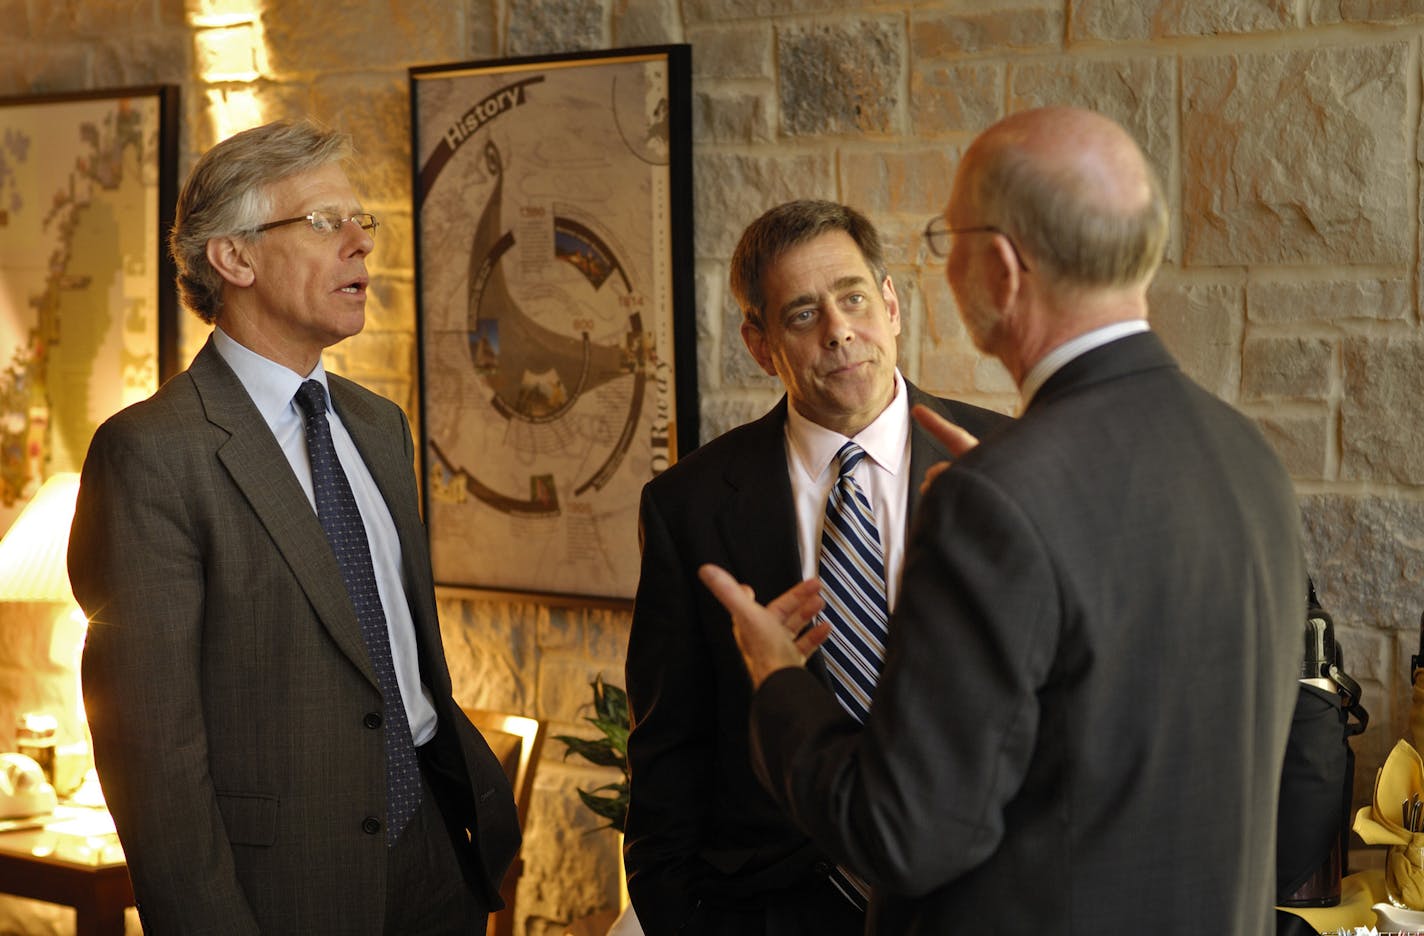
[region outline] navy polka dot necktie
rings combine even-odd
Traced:
[[[419,765],[392,658],[386,619],[379,596],[367,536],[350,484],[337,458],[328,421],[325,390],[320,382],[308,379],[299,389],[294,399],[305,416],[305,434],[310,460],[318,517],[337,560],[346,587],[358,617],[362,633],[384,702],[384,739],[386,758],[387,807],[386,842],[391,845],[417,810],[421,796]]]

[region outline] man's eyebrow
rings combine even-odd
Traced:
[[[782,318],[794,308],[805,305],[811,305],[817,302],[817,295],[810,293],[803,293],[784,303],[776,312],[777,318]],[[840,277],[831,284],[831,291],[837,293],[852,287],[869,285],[869,281],[862,275],[855,274]]]
[[[322,212],[336,215],[345,218],[355,214],[364,213],[365,209],[358,203],[353,207],[341,207],[338,203],[327,201],[321,203],[305,209],[304,213]]]

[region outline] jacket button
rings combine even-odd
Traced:
[[[362,823],[362,831],[368,834],[374,835],[380,832],[382,827],[381,821],[375,817],[367,816]]]
[[[831,873],[832,867],[828,862],[818,861],[813,865],[812,869],[813,873],[819,876],[827,876]]]
[[[376,712],[370,712],[365,715],[363,721],[364,726],[369,729],[375,729],[380,727],[382,723],[382,718],[380,714]]]

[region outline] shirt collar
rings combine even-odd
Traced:
[[[275,426],[290,406],[295,413],[294,395],[306,379],[318,380],[326,389],[327,382],[323,364],[319,361],[311,373],[305,377],[251,350],[229,336],[219,327],[214,327],[213,338],[215,349],[236,375],[269,427]]]
[[[872,460],[893,476],[899,473],[904,463],[910,427],[909,408],[904,380],[897,367],[894,372],[894,396],[885,410],[853,438]],[[788,405],[787,436],[792,456],[810,478],[820,478],[834,460],[837,453],[849,437],[815,423],[798,412],[793,405]]]
[[[1133,319],[1126,321],[1116,322],[1082,334],[1054,348],[1034,365],[1024,379],[1020,388],[1021,408],[1026,408],[1036,393],[1055,372],[1072,360],[1091,350],[1131,334],[1149,331],[1149,323],[1144,319]]]

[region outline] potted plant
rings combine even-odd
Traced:
[[[618,832],[619,876],[619,916],[608,931],[608,936],[642,936],[642,931],[628,899],[626,879],[621,858],[629,798],[629,772],[627,760],[627,742],[630,726],[627,696],[622,688],[605,684],[600,674],[591,684],[595,716],[584,719],[599,730],[602,736],[594,740],[566,735],[554,736],[566,745],[565,758],[574,753],[595,765],[616,768],[623,774],[621,781],[601,785],[591,790],[577,789],[578,796],[588,808],[608,823],[600,828],[612,828]]]
[[[629,796],[627,753],[627,741],[629,730],[629,711],[626,693],[622,688],[605,684],[600,674],[591,684],[595,716],[584,718],[601,732],[602,738],[588,739],[566,735],[554,736],[566,745],[565,758],[573,753],[596,765],[617,768],[622,772],[622,781],[602,785],[591,790],[578,789],[577,793],[584,804],[608,824],[598,828],[613,828],[622,834],[625,830]]]

